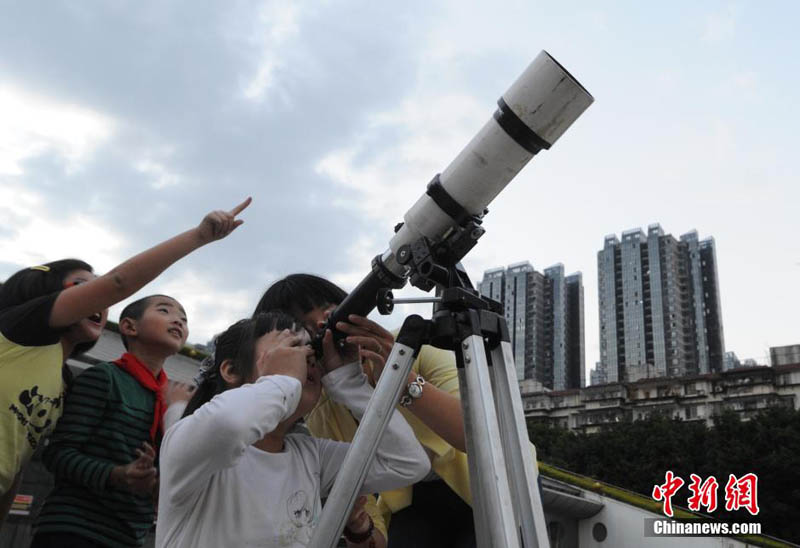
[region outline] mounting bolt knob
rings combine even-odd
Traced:
[[[380,314],[384,315],[388,315],[392,313],[394,306],[393,298],[393,294],[391,290],[387,288],[382,288],[378,290],[376,302],[377,308]]]
[[[405,244],[400,247],[397,252],[396,257],[397,262],[402,265],[409,263],[412,257],[411,249],[409,245]]]

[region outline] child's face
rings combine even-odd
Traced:
[[[308,358],[307,363],[307,379],[303,386],[302,394],[297,410],[300,416],[304,416],[313,409],[320,397],[322,388],[321,381],[322,374],[321,367],[316,363],[316,359],[312,353]],[[310,337],[309,332],[305,329],[300,329],[301,345],[306,345],[310,343]]]
[[[107,320],[108,310],[104,309],[70,326],[64,337],[74,344],[85,342],[89,342],[97,340],[101,335]],[[70,287],[91,281],[97,277],[95,274],[86,270],[76,270],[67,274],[63,281],[63,287],[66,289]]]
[[[136,323],[136,340],[138,344],[144,344],[154,347],[158,347],[171,354],[176,353],[185,345],[189,332],[186,314],[182,306],[174,299],[164,296],[156,296],[150,299],[142,316]]]

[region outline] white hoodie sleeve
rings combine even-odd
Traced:
[[[259,378],[255,383],[228,390],[216,396],[196,410],[193,414],[178,421],[166,432],[160,449],[160,499],[166,503],[179,503],[194,492],[203,488],[208,478],[216,472],[235,464],[248,447],[276,428],[278,424],[293,414],[300,400],[301,384],[296,378],[280,375],[270,375]]]
[[[360,493],[372,493],[395,489],[418,482],[427,475],[430,469],[430,461],[405,419],[396,410],[392,410],[390,420],[377,448],[376,454],[368,470]],[[322,378],[322,383],[331,399],[348,407],[359,422],[362,418],[373,391],[364,375],[358,362],[354,362],[333,371]],[[321,475],[321,496],[327,496],[344,459],[345,455],[351,444],[319,439]]]

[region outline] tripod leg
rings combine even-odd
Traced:
[[[481,335],[472,335],[465,338],[457,350],[463,361],[466,390],[461,392],[470,464],[470,483],[473,497],[479,499],[479,511],[475,512],[476,533],[489,538],[489,543],[479,545],[497,548],[519,548],[519,539],[508,479],[506,472],[496,411],[493,401],[487,356]]]
[[[503,341],[491,352],[493,384],[498,415],[501,427],[502,444],[510,478],[514,505],[518,513],[518,522],[521,528],[524,546],[528,548],[549,548],[549,543],[540,492],[538,486],[538,468],[529,442],[520,392],[510,342]]]
[[[405,387],[415,358],[422,344],[423,337],[428,323],[419,316],[410,316],[406,320],[391,351],[381,375],[328,497],[318,524],[308,546],[312,548],[334,548],[337,543],[365,477],[401,392]]]
[[[470,478],[479,478],[478,458],[469,457],[477,454],[476,441],[472,434],[473,430],[470,420],[469,403],[467,395],[468,391],[468,384],[465,369],[459,368],[458,373],[461,400],[464,426],[466,435],[466,447]],[[484,509],[480,485],[474,480],[470,480],[471,488],[473,517],[476,536],[476,546],[490,546],[489,533],[485,519],[481,518],[486,515]]]

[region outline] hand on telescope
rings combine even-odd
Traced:
[[[366,371],[373,387],[377,382],[384,367],[395,341],[393,335],[377,323],[362,316],[352,314],[348,316],[348,322],[338,322],[336,328],[347,335],[345,342],[359,346],[359,355],[362,361],[368,360],[372,366],[371,372]]]
[[[358,360],[358,346],[351,344],[347,344],[340,350],[334,342],[332,331],[326,328],[322,343],[323,354],[320,360],[320,364],[324,372],[323,374],[328,373],[345,365]]]
[[[219,210],[214,211],[206,215],[196,229],[199,239],[205,244],[224,238],[239,226],[245,222],[240,219],[236,219],[236,216],[242,212],[252,202],[252,198],[248,197],[247,199],[229,211]]]

